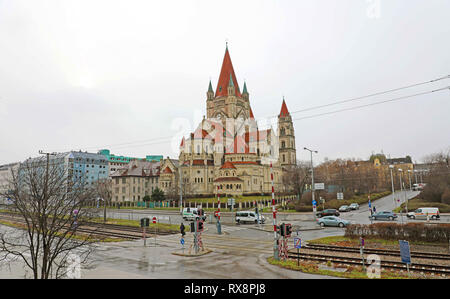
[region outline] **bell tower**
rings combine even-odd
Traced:
[[[296,165],[296,157],[295,136],[293,124],[292,119],[286,105],[284,98],[283,99],[282,105],[280,113],[278,117],[278,125],[279,147],[279,161],[281,166],[287,166],[287,167]]]

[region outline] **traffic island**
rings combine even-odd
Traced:
[[[197,252],[199,253],[194,253],[186,252],[188,253],[179,252],[177,251],[171,253],[174,255],[186,257],[196,257],[205,255],[209,253],[213,252],[213,251],[209,249],[205,249],[205,250]]]

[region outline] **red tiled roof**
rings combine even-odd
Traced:
[[[289,111],[288,111],[284,98],[282,104],[282,105],[279,117],[285,117],[289,115]]]
[[[168,173],[169,174],[173,173],[171,169],[168,167],[166,167],[163,172],[164,173]]]
[[[236,77],[231,60],[229,52],[227,47],[225,54],[219,78],[218,84],[216,90],[215,96],[218,97],[223,96],[227,96],[228,94],[227,88],[229,84],[230,78],[230,73],[235,87],[235,95],[239,97],[241,97],[241,95]]]
[[[236,169],[236,168],[233,164],[233,163],[228,161],[226,162],[222,165],[220,169]]]

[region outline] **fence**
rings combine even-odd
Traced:
[[[179,200],[171,200],[173,201],[151,202],[145,202],[141,201],[131,202],[113,202],[110,207],[117,208],[121,207],[140,208],[179,208]],[[262,200],[256,200],[236,202],[234,209],[244,209],[271,207],[272,201],[271,199],[266,199]],[[217,202],[205,202],[187,201],[183,200],[183,206],[186,207],[192,207],[192,208],[201,206],[203,210],[204,209],[217,209]],[[278,206],[280,204],[284,206],[288,202],[297,198],[297,195],[291,195],[287,196],[281,196],[275,197],[275,202]],[[224,209],[228,208],[228,198],[221,198],[220,208]]]

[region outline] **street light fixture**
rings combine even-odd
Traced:
[[[313,161],[312,154],[313,152],[317,154],[318,152],[319,151],[312,150],[305,147],[304,146],[304,150],[306,150],[310,152],[311,156],[311,164],[312,182],[312,202],[315,202],[315,191],[314,178],[314,174]],[[315,221],[316,219],[316,205],[313,205],[313,215]]]

